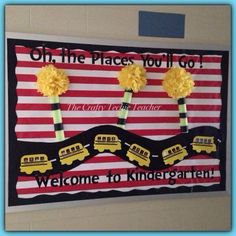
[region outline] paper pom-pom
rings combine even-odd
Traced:
[[[177,99],[186,97],[190,95],[194,87],[194,82],[190,73],[188,72],[183,68],[174,67],[170,69],[169,69],[165,75],[164,79],[162,84],[165,91],[167,92],[168,96],[173,97],[171,98]]]
[[[37,86],[38,92],[42,93],[45,96],[58,96],[64,93],[68,90],[69,85],[69,81],[68,77],[62,69],[59,69],[52,65],[48,65],[43,67],[42,68],[37,75]]]
[[[147,82],[146,75],[146,71],[143,66],[134,64],[133,64],[123,67],[119,74],[118,79],[122,88],[126,90],[132,90],[132,92],[136,93],[140,91],[145,86]]]

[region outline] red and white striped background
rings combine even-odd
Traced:
[[[123,94],[123,92],[118,83],[117,76],[123,66],[105,65],[97,63],[92,64],[90,53],[80,49],[70,51],[85,55],[85,64],[73,63],[61,63],[61,49],[46,49],[51,52],[56,62],[55,66],[64,69],[69,77],[70,83],[69,90],[60,97],[60,101],[66,139],[71,137],[98,125],[110,124],[115,125],[117,121],[117,115]],[[36,89],[36,73],[46,64],[41,61],[32,61],[29,54],[31,49],[21,46],[16,46],[17,65],[15,70],[17,79],[17,93],[18,99],[16,110],[18,119],[15,129],[18,140],[38,142],[56,142],[48,97],[41,96]],[[166,94],[161,85],[164,74],[168,69],[163,61],[163,67],[146,67],[148,80],[147,85],[141,92],[133,95],[132,103],[135,108],[129,111],[126,128],[130,132],[155,140],[162,140],[180,133],[177,102]],[[206,125],[210,125],[219,128],[220,122],[221,98],[221,85],[222,81],[221,68],[221,55],[204,55],[201,63],[198,55],[186,55],[188,59],[193,58],[196,62],[194,68],[188,70],[192,75],[195,82],[195,89],[187,99],[188,119],[190,128]],[[102,174],[101,169],[105,172],[112,167],[123,170],[134,167],[133,165],[109,154],[102,154],[93,158],[89,162],[69,171],[71,175],[84,171],[89,173],[98,170]],[[31,196],[38,188],[34,187],[36,182],[30,177],[20,177],[16,186],[21,197]],[[190,165],[208,167],[212,165],[219,166],[217,160],[205,157],[183,161],[178,164],[181,168],[189,168]],[[119,191],[129,191],[133,189],[146,189],[150,188],[149,184],[138,182],[122,183]],[[136,64],[143,64],[139,54],[132,52],[124,54],[114,51],[104,52],[105,56],[133,56]],[[218,166],[215,171],[215,177],[207,183],[202,179],[197,179],[199,185],[210,185],[219,182]],[[140,110],[141,105],[152,105],[160,108],[156,110]],[[107,183],[101,184],[100,190],[106,191],[115,187]],[[178,66],[178,59],[184,54],[173,54],[174,65]],[[155,189],[166,184],[159,181],[159,184],[153,182]],[[154,57],[158,58],[159,54],[147,53]],[[195,185],[194,180],[189,179],[191,186]],[[180,185],[189,185],[189,183],[180,181]],[[99,105],[100,110],[90,110]],[[52,193],[50,189],[45,190],[48,194]],[[74,192],[74,185],[69,191]],[[95,191],[90,188],[85,191]],[[178,186],[176,183],[172,188]],[[76,188],[76,192],[81,191]]]

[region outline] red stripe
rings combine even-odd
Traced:
[[[114,71],[120,71],[123,67],[124,66],[104,65],[84,64],[75,64],[57,63],[57,67],[63,69],[69,69],[88,70],[95,70]],[[221,74],[221,69],[198,69],[194,68],[196,69],[185,69],[192,74],[219,74],[217,75]],[[17,63],[17,67],[30,67],[39,68],[52,63],[36,62],[22,61],[18,61]],[[167,72],[169,68],[150,67],[145,69],[148,72],[163,73]]]
[[[27,188],[17,189],[17,193],[20,194],[43,193],[46,194],[46,193],[53,192],[62,192],[79,191],[86,190],[110,188],[114,189],[119,188],[131,187],[146,186],[152,186],[154,187],[160,185],[164,185],[169,186],[169,182],[168,178],[163,180],[159,180],[155,181],[150,180],[142,181],[122,181],[118,183],[105,183],[89,184],[77,185],[71,186],[71,185],[60,187],[54,187],[32,188]],[[216,177],[212,178],[202,178],[196,179],[198,178],[188,179],[177,179],[175,184],[191,184],[212,183],[219,183],[221,178],[219,177]]]
[[[76,76],[68,76],[70,81],[70,83],[89,84],[119,84],[117,78],[111,77],[92,77],[86,76],[88,77]],[[215,87],[221,87],[221,81],[213,81],[215,80],[209,81],[201,81],[195,80],[195,86]],[[36,76],[35,75],[21,74],[17,74],[16,77],[17,77],[17,81],[26,82],[36,82],[37,80]],[[147,85],[154,85],[161,86],[162,84],[163,79],[147,79]]]
[[[115,124],[117,123],[118,117],[63,117],[63,123],[66,124]],[[127,119],[127,123],[179,123],[179,118],[177,117],[128,117]],[[50,117],[35,117],[29,118],[19,117],[17,123],[18,125],[27,124],[27,125],[42,124],[53,124],[53,119]],[[217,117],[190,117],[189,116],[188,121],[192,123],[219,123],[221,118]]]
[[[148,55],[153,58],[158,59],[162,58],[162,61],[167,61],[167,57],[166,56],[162,56],[163,54],[166,55],[166,53],[152,54],[153,53],[145,54],[130,53],[108,52],[103,52],[104,56],[109,56],[113,57],[117,56],[122,57],[132,57],[136,60],[140,60],[141,59],[140,55],[146,56]],[[221,57],[212,56],[206,57],[203,56],[202,58],[202,62],[215,62],[220,63],[221,61]],[[78,55],[83,55],[87,58],[91,58],[91,54],[87,51],[82,50],[80,51],[76,50],[70,50],[70,53],[75,53],[78,58]],[[15,49],[16,53],[27,54],[29,54],[32,50],[31,48],[21,47],[17,47],[17,45]],[[61,49],[52,49],[46,48],[46,51],[52,53],[52,55],[59,56],[61,56],[60,55],[62,51]],[[196,62],[200,62],[200,57],[197,55],[186,55],[186,59],[191,60],[189,59],[193,59]],[[173,55],[173,61],[178,61],[182,55],[178,56],[177,55]],[[73,56],[71,56],[71,60],[73,60]],[[37,55],[39,55],[35,52],[34,54]],[[42,53],[42,48],[41,51]]]
[[[220,111],[221,109],[221,105],[188,105],[187,103],[187,109],[190,111]]]
[[[105,163],[116,162],[123,162],[123,161],[120,157],[116,156],[112,155],[114,156],[110,155],[112,156],[95,156],[90,159],[86,161],[85,160],[85,164],[96,163],[102,163],[107,162]]]
[[[36,103],[34,104],[22,104],[18,103],[16,106],[16,110],[46,110],[50,111],[51,109],[51,105],[49,104]],[[188,111],[220,111],[221,109],[221,105],[193,105],[187,104],[187,107]],[[84,104],[62,104],[61,102],[60,106],[61,110],[65,111],[69,110],[73,111],[73,105],[75,105],[74,110],[78,111],[82,111],[84,110],[82,106]],[[158,110],[163,111],[174,110],[178,111],[178,105],[177,103],[175,104],[160,104],[160,109]],[[108,111],[111,106],[115,108],[116,107],[120,107],[120,104],[86,104],[86,106],[93,107],[97,105],[101,105],[102,106],[104,111]],[[130,106],[130,110],[133,110],[134,106],[150,106],[150,104],[131,104]],[[158,103],[154,105],[158,105]]]
[[[17,119],[17,123],[18,125],[25,124],[29,125],[38,124],[53,124],[53,118],[51,117],[42,117],[44,118],[33,117],[27,118],[29,117],[20,117]],[[64,119],[63,120],[64,122]]]
[[[37,80],[37,79],[36,75],[26,74],[16,74],[17,81],[26,82],[36,82]]]
[[[35,131],[31,132],[16,132],[16,135],[18,139],[27,138],[55,138],[55,132],[51,131]]]
[[[48,112],[51,108],[51,105],[49,104],[23,104],[17,103],[16,108],[17,111],[22,110],[31,110],[29,111],[38,110],[48,110]],[[60,105],[61,110],[65,110],[63,109],[62,108],[62,104],[60,104]],[[67,106],[66,110],[68,109],[68,105],[65,106]]]
[[[180,133],[180,130],[178,129],[153,129],[151,130],[148,129],[144,130],[128,130],[138,135],[144,136],[161,135],[176,135]],[[54,131],[26,131],[22,132],[18,131],[20,132],[16,132],[17,138],[55,138],[55,134]],[[65,137],[67,138],[72,137],[81,133],[83,131],[65,131]]]
[[[220,122],[220,118],[218,117],[189,117],[188,119],[189,123],[199,123],[197,122],[202,123],[218,123]]]
[[[198,154],[200,155],[190,156],[192,157],[188,159],[195,160],[196,159],[197,160],[201,159],[205,160],[208,159],[208,160],[213,158],[211,157],[206,154],[205,155],[203,154]]]
[[[123,98],[123,91],[98,91],[80,90],[82,91],[74,90],[70,90],[61,96],[64,97],[119,97]],[[166,92],[142,92],[141,90],[141,92],[133,94],[133,97],[140,98],[169,98]],[[220,93],[193,93],[188,97],[190,98],[203,99],[201,98],[209,99],[207,98],[215,99],[219,99],[220,97]],[[41,94],[35,89],[17,89],[17,95],[20,96],[40,96]]]
[[[180,130],[178,129],[154,129],[150,130],[146,129],[147,130],[127,130],[141,136],[145,136],[160,135],[176,135],[180,133]]]
[[[195,83],[195,87],[201,86],[204,87],[221,87],[222,82],[220,81],[194,81]]]

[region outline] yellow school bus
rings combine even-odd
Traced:
[[[98,152],[103,152],[105,150],[110,150],[111,152],[115,152],[117,150],[121,150],[121,145],[120,140],[119,140],[117,135],[109,134],[97,134],[94,141],[94,149],[100,151]]]
[[[175,145],[163,150],[162,153],[163,160],[166,165],[173,165],[176,160],[180,160],[180,161],[184,159],[188,154],[186,150],[179,144],[177,144]]]
[[[192,149],[199,153],[203,151],[206,151],[208,153],[215,152],[216,150],[216,146],[214,142],[214,137],[212,136],[195,136],[193,140],[192,147]]]
[[[52,165],[51,161],[48,160],[48,156],[45,154],[31,154],[29,155],[25,155],[21,157],[20,172],[28,174],[35,172],[45,173],[47,170],[51,170],[52,169]]]
[[[86,148],[80,143],[76,143],[62,148],[60,149],[58,154],[59,154],[60,161],[62,165],[70,165],[76,160],[83,161],[87,155],[88,156],[89,156],[89,152],[88,152],[87,148]]]
[[[128,157],[130,161],[134,161],[133,160],[137,161],[140,166],[145,166],[149,167],[150,163],[150,151],[137,144],[132,144],[127,152],[126,156]]]

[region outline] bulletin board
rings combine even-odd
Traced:
[[[41,35],[30,35],[8,34],[6,38],[6,123],[6,205],[11,208],[22,206],[103,198],[111,198],[127,196],[209,192],[226,190],[228,157],[226,157],[227,126],[229,66],[229,51],[205,48],[197,49],[197,47],[188,48],[157,45],[148,46],[143,43],[75,39]],[[58,100],[53,102],[46,96],[39,92],[37,85],[37,76],[41,69],[51,64],[67,75],[69,80],[68,90],[59,96]],[[183,99],[186,110],[185,114],[180,112],[181,102],[169,96],[163,88],[163,81],[166,74],[172,68],[184,68],[194,82],[193,91]],[[136,93],[123,89],[118,82],[119,73],[128,65],[140,65],[146,70],[146,86]],[[54,122],[55,109],[61,111],[61,121]],[[187,132],[182,132],[182,120],[187,118]],[[58,139],[56,133],[63,127],[63,138]],[[125,92],[132,98],[127,103]],[[121,109],[126,117],[119,117]]]

